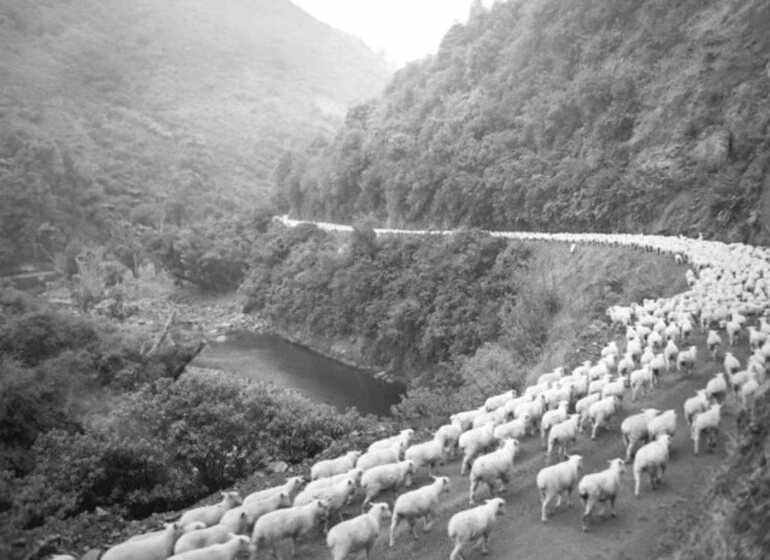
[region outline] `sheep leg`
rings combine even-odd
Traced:
[[[582,528],[583,532],[588,532],[588,523],[589,519],[594,507],[594,500],[591,498],[584,498],[585,505],[585,509],[582,518]]]
[[[473,505],[474,504],[475,504],[474,498],[474,494],[479,484],[479,480],[474,478],[472,478],[469,487],[469,504]]]
[[[408,520],[409,530],[414,540],[418,540],[418,537],[416,531],[416,518],[409,518]]]
[[[455,545],[450,556],[450,560],[465,560],[464,556],[462,555],[461,551],[463,544],[460,539],[456,537],[455,540]]]
[[[616,517],[615,504],[616,496],[614,493],[611,497],[610,495],[609,501],[611,509],[611,514],[610,512],[611,517]]]
[[[541,508],[541,521],[544,523],[548,523],[548,507],[551,500],[551,496],[545,494],[545,492],[541,490],[542,507]]]
[[[424,519],[424,526],[423,531],[426,532],[430,531],[433,525],[434,521],[434,520],[431,515],[430,511],[425,514]]]
[[[395,532],[397,527],[400,520],[400,516],[394,513],[392,518],[389,535],[389,546],[391,549],[394,545],[395,539]]]
[[[485,532],[482,536],[482,553],[486,555],[489,551],[488,547],[489,533],[490,532]]]

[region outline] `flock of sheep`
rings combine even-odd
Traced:
[[[634,492],[637,497],[645,474],[655,490],[666,472],[671,441],[678,425],[678,411],[648,408],[623,419],[619,426],[626,449],[625,457],[612,459],[604,471],[583,474],[583,457],[569,451],[590,425],[590,438],[596,439],[622,411],[621,404],[626,396],[634,400],[657,387],[664,375],[692,376],[698,348],[689,341],[696,328],[707,334],[706,349],[716,361],[721,348],[736,345],[746,336],[753,353],[744,365],[730,352],[724,353],[724,369],[682,405],[696,455],[703,437],[710,448],[716,443],[724,401],[734,397],[736,407],[747,407],[765,378],[766,361],[770,354],[770,327],[762,316],[770,306],[770,255],[759,248],[688,239],[645,236],[552,235],[527,233],[505,235],[526,240],[554,240],[574,244],[578,242],[633,246],[670,255],[691,267],[687,272],[688,290],[671,298],[609,308],[607,313],[614,327],[625,329],[624,345],[611,340],[595,363],[585,362],[568,373],[562,366],[544,374],[520,396],[514,390],[491,396],[477,409],[457,412],[425,442],[414,443],[411,428],[371,444],[365,452],[356,451],[312,465],[309,482],[300,477],[289,477],[283,485],[256,492],[241,499],[237,493],[225,492],[219,504],[191,509],[162,531],[136,536],[107,550],[102,560],[232,560],[241,553],[279,555],[276,546],[289,538],[292,552],[298,539],[323,530],[332,560],[342,560],[363,549],[367,559],[380,533],[389,526],[389,547],[394,547],[400,523],[405,522],[415,540],[417,522],[422,519],[425,531],[431,528],[438,514],[438,504],[451,488],[449,477],[433,475],[433,469],[455,455],[461,455],[460,475],[468,474],[468,508],[455,514],[448,521],[446,532],[453,545],[450,560],[458,560],[467,544],[480,540],[486,554],[490,535],[505,510],[505,500],[497,495],[506,492],[521,439],[537,436],[546,454],[546,465],[534,478],[541,497],[541,519],[545,524],[563,503],[570,507],[575,489],[583,504],[582,529],[586,531],[597,507],[615,515],[615,504],[627,464],[633,464]],[[381,493],[411,487],[412,479],[422,468],[430,475],[431,483],[399,495],[392,506],[375,500]],[[362,495],[361,514],[345,521],[341,509]],[[478,506],[475,501],[483,491],[491,496]]]

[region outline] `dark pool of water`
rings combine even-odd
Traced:
[[[272,382],[277,385],[297,390],[313,400],[332,405],[341,410],[355,406],[362,414],[390,415],[390,406],[398,403],[404,388],[400,384],[384,382],[373,378],[370,374],[317,354],[274,335],[247,333],[237,333],[223,342],[213,342],[193,361],[193,365],[223,369],[256,380]]]

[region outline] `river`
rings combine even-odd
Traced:
[[[375,379],[370,374],[325,357],[273,335],[242,332],[229,337],[223,342],[211,342],[193,362],[195,366],[221,369],[256,380],[272,382],[277,385],[297,390],[314,401],[329,404],[341,410],[354,406],[362,414],[390,415],[390,406],[398,403],[404,387],[396,383],[389,383]]]

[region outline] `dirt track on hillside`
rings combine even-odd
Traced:
[[[633,474],[630,464],[624,476],[622,490],[616,504],[617,518],[594,519],[587,534],[581,531],[582,508],[576,491],[573,496],[573,507],[561,509],[552,514],[548,525],[540,523],[540,501],[535,479],[537,471],[545,465],[545,456],[538,439],[530,438],[523,441],[516,462],[515,473],[507,490],[502,496],[507,500],[506,514],[491,535],[489,556],[483,556],[479,547],[465,549],[465,558],[564,560],[636,559],[657,558],[660,554],[660,539],[668,523],[688,508],[698,507],[694,499],[726,457],[724,433],[734,431],[736,406],[731,396],[722,416],[723,429],[717,449],[712,453],[702,451],[706,444],[701,442],[701,456],[693,454],[688,428],[682,416],[682,403],[722,368],[722,354],[717,362],[712,361],[705,348],[703,335],[698,334],[692,340],[698,347],[699,356],[694,376],[684,379],[674,370],[663,378],[660,388],[635,403],[630,402],[630,394],[624,399],[622,414],[611,423],[610,431],[602,431],[594,442],[587,434],[582,434],[572,452],[584,455],[585,473],[603,470],[611,458],[624,456],[624,448],[619,430],[621,419],[644,408],[676,409],[679,420],[668,469],[661,487],[655,491],[650,490],[648,479],[643,480],[640,498],[633,497]],[[450,476],[453,487],[450,496],[443,499],[439,509],[439,516],[429,534],[417,532],[421,539],[415,542],[408,536],[406,523],[399,527],[394,548],[387,549],[387,528],[383,529],[372,553],[372,559],[403,560],[412,559],[429,560],[449,558],[452,544],[446,534],[447,523],[452,514],[468,507],[468,479],[459,475],[460,461],[455,460],[440,468],[438,474]],[[298,546],[296,557],[304,560],[330,557],[320,536]],[[744,362],[748,353],[745,340],[733,352]],[[428,483],[427,475],[422,474],[414,480],[413,488]],[[393,504],[393,494],[384,494],[380,500]],[[348,516],[357,515],[358,509],[352,506],[347,512]],[[280,548],[284,556],[288,558],[288,544]],[[268,558],[268,551],[260,551],[257,558]],[[487,495],[478,494],[477,504]]]

